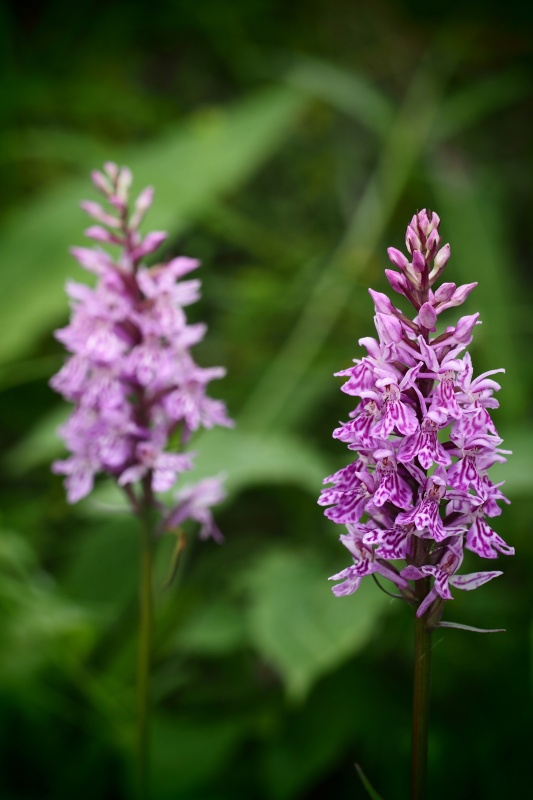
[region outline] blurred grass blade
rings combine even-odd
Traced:
[[[394,107],[390,100],[371,83],[363,74],[344,70],[330,63],[310,58],[301,58],[287,76],[288,84],[309,93],[314,97],[323,100],[335,108],[347,114],[380,136],[384,136],[392,123],[394,116]]]
[[[291,403],[312,364],[344,309],[348,306],[355,291],[361,289],[360,278],[370,263],[377,245],[389,224],[390,218],[415,166],[426,149],[429,134],[439,107],[442,88],[435,80],[431,60],[426,59],[413,78],[403,104],[396,114],[381,151],[381,156],[374,172],[371,176],[343,236],[325,264],[313,287],[312,291],[284,346],[264,373],[248,400],[242,418],[251,426],[269,428],[274,424],[287,423],[292,420]]]
[[[135,186],[139,189],[148,184],[156,188],[155,202],[149,217],[150,228],[168,230],[175,235],[208,210],[211,202],[249,178],[280,145],[307,102],[302,95],[286,87],[275,87],[264,91],[230,108],[215,108],[198,112],[189,120],[148,145],[109,152],[108,157],[131,167],[135,177]],[[0,232],[0,259],[3,266],[3,279],[0,308],[4,332],[0,341],[0,363],[13,359],[27,349],[38,335],[54,326],[66,310],[63,286],[66,278],[73,274],[78,279],[82,272],[67,252],[69,247],[82,242],[82,232],[87,220],[79,208],[79,201],[93,194],[87,175],[48,190],[10,215]]]
[[[374,789],[367,778],[359,764],[355,763],[355,768],[369,796],[373,800],[384,800]]]
[[[444,621],[440,621],[437,626],[439,628],[457,629],[462,630],[478,633],[489,633],[506,632],[506,629],[498,628],[500,629],[485,629],[479,628],[464,624]]]
[[[0,168],[27,160],[29,152],[33,162],[52,162],[74,166],[79,169],[82,165],[89,169],[106,160],[111,147],[111,143],[79,131],[74,131],[48,127],[18,130],[9,130],[0,135]]]
[[[515,71],[509,73],[495,75],[488,78],[468,85],[445,99],[440,108],[434,127],[434,138],[440,140],[451,137],[471,126],[482,123],[489,115],[532,94],[531,82],[528,77]]]

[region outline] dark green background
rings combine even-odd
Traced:
[[[496,425],[515,455],[498,472],[512,501],[495,527],[518,554],[497,563],[505,575],[472,594],[458,592],[445,617],[475,627],[507,627],[507,633],[484,637],[453,630],[435,634],[430,763],[431,799],[527,797],[531,783],[532,433],[531,424],[532,10],[519,11],[520,4],[389,2],[226,0],[139,3],[83,1],[3,4],[0,10],[1,129],[0,138],[0,422],[3,448],[0,535],[0,795],[2,799],[133,798],[131,756],[134,727],[137,523],[105,507],[117,497],[104,481],[92,498],[71,508],[48,464],[63,451],[54,431],[66,408],[46,385],[64,357],[51,332],[66,321],[65,277],[83,277],[66,249],[82,242],[86,220],[76,204],[94,196],[87,174],[110,157],[133,167],[136,188],[153,183],[157,195],[147,226],[171,231],[167,252],[202,258],[203,297],[190,318],[209,321],[209,335],[195,353],[201,365],[226,364],[229,376],[211,389],[226,400],[238,428],[197,437],[198,475],[226,471],[229,498],[216,515],[227,541],[223,546],[195,541],[194,529],[177,581],[163,589],[172,542],[162,541],[157,572],[158,627],[154,671],[154,797],[158,800],[286,800],[366,796],[352,765],[358,761],[385,800],[408,796],[412,626],[410,610],[387,599],[370,580],[353,598],[333,599],[326,577],[349,563],[335,528],[315,505],[322,478],[347,462],[349,454],[330,432],[352,407],[333,374],[361,354],[357,340],[374,332],[368,286],[385,292],[386,246],[402,247],[405,226],[415,210],[429,206],[442,216],[441,233],[453,248],[445,279],[458,283],[480,281],[463,313],[482,312],[471,349],[476,372],[505,366]],[[467,572],[481,566],[473,555],[464,561]]]

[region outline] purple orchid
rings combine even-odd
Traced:
[[[112,209],[108,212],[96,202],[84,201],[81,206],[98,224],[87,229],[86,235],[99,243],[93,248],[72,248],[72,253],[81,266],[98,276],[95,288],[70,281],[66,286],[73,312],[69,324],[55,333],[71,355],[51,381],[52,387],[75,405],[74,413],[60,430],[71,456],[54,463],[53,470],[66,476],[67,501],[75,503],[91,492],[96,474],[107,473],[123,488],[137,513],[148,495],[153,506],[153,493],[166,492],[193,466],[192,454],[182,451],[192,433],[201,427],[232,426],[223,403],[206,396],[207,383],[226,374],[222,367],[200,368],[194,361],[189,349],[203,338],[207,326],[187,323],[184,307],[199,300],[200,280],[183,278],[198,267],[200,262],[183,256],[150,267],[142,262],[167,239],[163,232],[153,232],[142,238],[138,228],[153,199],[153,189],[143,189],[130,212],[129,195],[131,172],[108,162],[102,172],[93,172],[93,181]],[[213,478],[181,491],[162,524],[164,528],[190,518],[202,523],[202,535],[221,539],[208,507],[222,500],[224,495],[218,478]],[[99,247],[101,243],[119,249],[116,257]]]
[[[417,607],[417,617],[425,616],[429,628],[439,625],[444,601],[453,599],[449,586],[472,590],[502,573],[494,571],[457,575],[466,549],[488,560],[515,553],[485,520],[501,513],[498,501],[509,502],[487,474],[494,463],[507,460],[489,410],[499,406],[493,394],[501,388],[491,376],[504,370],[492,370],[474,378],[471,357],[466,351],[479,320],[477,313],[461,317],[455,326],[440,328],[442,312],[462,304],[477,284],[434,286],[450,259],[450,245],[440,247],[439,216],[424,209],[413,217],[405,233],[408,256],[391,247],[387,253],[396,270],[385,270],[390,284],[414,306],[415,316],[411,319],[384,294],[370,290],[375,308],[375,324],[379,339],[360,339],[368,354],[354,361],[354,366],[335,374],[348,378],[341,390],[361,400],[347,420],[334,430],[333,436],[358,453],[357,459],[323,481],[333,486],[323,489],[319,502],[328,518],[349,528],[340,538],[351,554],[354,564],[330,579],[343,581],[332,589],[337,596],[353,593],[366,575],[378,574],[394,582],[402,597]],[[404,560],[405,566],[389,563]]]

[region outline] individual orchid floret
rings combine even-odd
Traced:
[[[416,529],[421,535],[425,535],[439,543],[448,536],[439,512],[441,501],[446,492],[446,480],[435,472],[427,481],[418,503],[411,511],[402,512],[396,516],[397,522],[403,525],[414,525]]]
[[[475,314],[461,317],[456,325],[448,327],[445,333],[441,335],[434,340],[433,344],[437,344],[441,346],[445,345],[454,347],[460,344],[467,346],[471,344],[473,336],[473,330],[476,324],[481,324],[479,318],[479,313],[476,312]]]
[[[386,439],[395,430],[402,434],[407,435],[413,434],[418,428],[419,424],[413,407],[404,399],[406,391],[413,386],[421,365],[420,363],[407,371],[403,378],[399,382],[394,374],[390,373],[378,378],[375,384],[377,389],[381,390],[380,404],[382,409],[382,418],[372,429],[373,435]]]
[[[189,486],[185,486],[178,491],[175,497],[175,508],[167,518],[164,526],[169,530],[180,525],[187,519],[195,520],[201,524],[200,539],[212,538],[216,541],[221,542],[223,537],[214,520],[211,508],[224,500],[226,496],[221,480],[215,477],[211,477]]]
[[[493,409],[498,408],[499,402],[492,394],[501,388],[499,384],[487,376],[506,372],[502,368],[489,371],[473,379],[473,369],[470,355],[466,353],[463,359],[463,370],[457,375],[457,382],[459,390],[457,397],[461,403],[463,411],[457,427],[459,432],[465,437],[486,430],[489,434],[497,435],[495,426],[487,410],[489,408]]]
[[[483,476],[490,467],[497,462],[503,463],[506,459],[497,446],[503,441],[498,437],[487,433],[480,433],[466,438],[451,431],[452,444],[457,446],[450,451],[459,459],[448,469],[448,481],[454,488],[467,491],[471,488],[479,494],[483,494]]]
[[[363,449],[372,448],[375,443],[375,439],[372,434],[372,429],[381,411],[378,401],[371,396],[362,401],[356,409],[350,413],[351,420],[333,431],[333,438],[337,438],[351,446],[355,445],[357,449]]]
[[[429,273],[428,279],[431,286],[433,285],[443,271],[446,266],[451,254],[450,245],[446,244],[443,248],[441,248],[435,256],[433,269]]]
[[[464,346],[460,345],[446,353],[439,359],[434,348],[428,345],[421,335],[418,342],[421,354],[429,370],[428,378],[437,380],[431,399],[431,410],[442,410],[446,415],[457,420],[461,419],[462,412],[458,404],[455,392],[456,384],[456,375],[464,369],[463,362],[455,357],[463,350]]]
[[[327,509],[325,514],[335,522],[352,523],[358,522],[367,507],[371,501],[376,487],[375,482],[366,465],[359,460],[325,479],[323,483],[334,483],[334,488],[323,489],[318,504],[332,507]]]
[[[437,317],[436,310],[430,302],[426,302],[421,307],[415,321],[420,327],[426,331],[435,332]]]
[[[225,375],[223,367],[203,368],[196,364],[189,349],[204,337],[207,327],[200,323],[189,325],[184,308],[199,299],[200,280],[183,278],[200,266],[196,260],[180,256],[151,266],[144,259],[155,252],[168,237],[165,232],[140,233],[139,226],[153,199],[153,188],[145,188],[134,203],[130,203],[131,172],[108,161],[102,172],[93,172],[93,182],[112,210],[92,201],[84,201],[81,208],[98,223],[85,231],[88,237],[113,249],[113,254],[97,246],[93,248],[73,248],[72,253],[84,268],[97,275],[94,289],[69,280],[67,286],[72,312],[69,324],[55,333],[71,355],[51,381],[52,387],[76,405],[71,417],[60,431],[70,452],[69,458],[55,462],[53,470],[66,476],[67,500],[73,504],[92,492],[96,475],[106,472],[123,489],[137,514],[145,504],[154,505],[154,495],[169,491],[193,465],[193,455],[184,450],[192,433],[198,429],[232,425],[223,403],[207,396],[208,383]],[[208,515],[209,502],[218,503],[222,495],[210,483],[189,489],[188,501],[183,495],[177,498],[181,523],[186,511],[216,538],[220,538]]]
[[[376,473],[379,483],[374,495],[373,500],[374,505],[381,506],[386,502],[391,502],[397,507],[405,509],[409,509],[412,504],[412,491],[406,481],[398,473],[396,458],[394,456],[394,451],[387,447],[376,450],[373,455],[376,462]]]
[[[409,282],[404,275],[393,270],[385,269],[385,275],[392,289],[399,294],[401,294],[408,298],[414,305],[414,297],[410,289]]]
[[[374,555],[387,560],[394,560],[405,559],[410,553],[410,543],[413,526],[396,524],[391,529],[384,529],[380,527],[374,527],[364,534],[363,542],[368,545],[379,545],[375,548]]]
[[[423,469],[429,470],[433,463],[444,466],[451,464],[451,458],[438,439],[438,431],[446,425],[448,415],[439,407],[428,411],[419,430],[414,434],[407,436],[403,439],[398,452],[398,460],[404,463],[410,462],[417,458]]]
[[[387,251],[390,262],[404,273],[410,265],[409,261],[404,254],[400,251],[393,247],[389,247]]]
[[[417,617],[423,616],[432,603],[440,597],[443,601],[453,599],[449,586],[453,586],[467,591],[475,589],[502,574],[500,571],[480,572],[462,575],[455,575],[463,560],[463,553],[459,540],[445,548],[443,556],[437,565],[426,565],[419,568],[412,566],[408,567],[401,572],[402,577],[415,580],[430,576],[434,578],[434,585],[417,609]]]
[[[492,370],[474,378],[471,356],[466,351],[480,322],[478,312],[461,316],[455,325],[436,331],[445,310],[464,304],[477,283],[459,285],[449,282],[434,286],[450,259],[450,244],[441,245],[438,214],[424,210],[414,215],[406,230],[407,255],[391,247],[387,256],[398,271],[384,271],[393,289],[408,300],[415,310],[412,318],[396,306],[385,293],[370,290],[375,310],[376,339],[367,337],[358,341],[368,352],[351,367],[335,374],[348,378],[341,388],[346,394],[360,399],[347,420],[334,430],[333,436],[354,451],[356,459],[324,481],[333,485],[323,490],[319,502],[329,519],[349,529],[340,539],[350,551],[355,563],[332,578],[343,581],[333,589],[338,596],[354,592],[365,575],[378,574],[392,581],[404,599],[416,605],[418,615],[424,618],[429,628],[439,625],[445,600],[451,599],[450,586],[473,590],[501,572],[457,574],[465,548],[480,557],[490,559],[515,553],[486,520],[502,513],[498,503],[509,501],[489,478],[492,465],[504,462],[509,452],[500,448],[501,442],[489,412],[499,406],[494,394],[501,388],[492,376],[503,369]],[[398,581],[398,568],[389,562],[401,560],[407,564],[400,573],[407,586]]]
[[[498,516],[502,511],[496,504],[496,500],[501,500],[509,502],[499,490],[486,479],[483,497],[478,497],[473,494],[456,490],[450,493],[451,501],[449,510],[460,514],[456,522],[467,526],[465,547],[482,557],[492,559],[497,557],[499,553],[514,555],[514,548],[510,547],[489,525],[486,520],[485,516]]]
[[[365,545],[363,532],[359,526],[348,526],[348,534],[340,537],[341,541],[353,557],[353,565],[328,579],[343,581],[332,589],[336,596],[344,596],[353,593],[358,588],[363,577],[376,573],[392,581],[402,588],[407,588],[407,582],[396,570],[389,567],[379,559],[376,559],[371,547]]]

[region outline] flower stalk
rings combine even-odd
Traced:
[[[137,671],[137,769],[139,793],[140,800],[148,800],[150,783],[150,731],[151,703],[150,681],[153,644],[154,614],[153,579],[153,560],[155,544],[154,522],[155,518],[152,495],[148,480],[145,484],[145,495],[140,530],[139,616],[138,666]]]
[[[432,630],[428,626],[427,613],[421,617],[415,616],[414,623],[414,650],[413,685],[412,730],[411,773],[411,800],[425,800],[427,788],[428,745],[431,669]],[[415,590],[420,596],[417,600],[422,601],[429,590],[429,579],[425,579],[426,587],[420,581]]]

